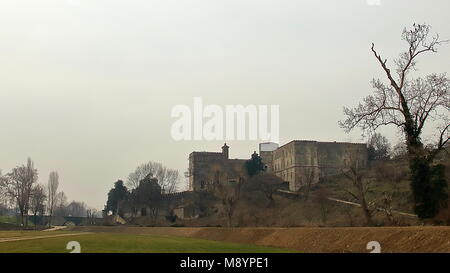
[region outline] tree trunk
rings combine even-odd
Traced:
[[[372,220],[372,216],[366,200],[363,188],[362,182],[360,177],[357,177],[357,184],[358,198],[360,201],[361,207],[363,211],[364,216],[366,220],[366,224],[367,226],[371,226],[373,225]]]
[[[306,187],[305,193],[305,197],[304,200],[306,201],[308,200],[311,186],[311,184],[309,181]]]
[[[232,214],[229,213],[228,216],[228,227],[232,227]]]
[[[408,143],[409,165],[411,173],[411,187],[413,192],[414,202],[414,211],[421,219],[432,218],[437,212],[435,207],[436,203],[433,196],[432,171],[431,161],[427,158],[427,154],[420,140],[419,140],[413,136],[408,136]]]
[[[409,161],[410,168],[411,172],[411,187],[413,191],[414,203],[414,210],[417,215],[422,219],[433,217],[434,215],[432,207],[433,205],[433,200],[432,196],[433,189],[431,181],[431,167],[429,162],[422,157],[418,156],[413,156]]]
[[[21,223],[22,228],[25,229],[25,222],[24,213],[23,209],[20,209],[20,213]]]
[[[272,193],[266,197],[270,200],[269,201],[267,207],[268,208],[272,208],[274,206],[274,202],[273,193]]]

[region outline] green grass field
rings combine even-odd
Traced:
[[[0,232],[0,253],[68,253],[66,246],[69,241],[76,241],[80,243],[82,253],[271,253],[292,252],[291,250],[233,243],[205,240],[190,238],[172,236],[150,235],[118,234],[116,233],[95,233],[52,238],[30,239],[30,240],[7,242],[1,242],[2,239],[9,238],[21,238],[39,236],[49,236],[67,233],[69,232],[41,232],[25,231],[23,232]]]

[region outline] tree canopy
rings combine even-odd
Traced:
[[[436,53],[438,47],[447,41],[440,40],[438,35],[430,37],[431,26],[423,24],[414,24],[412,28],[403,30],[402,38],[407,44],[407,48],[394,62],[395,68],[391,69],[387,63],[387,59],[383,59],[376,49],[373,43],[371,49],[372,53],[386,75],[387,83],[377,79],[372,79],[373,94],[366,97],[354,108],[344,107],[345,120],[339,122],[341,127],[348,131],[358,127],[365,132],[374,133],[380,126],[393,125],[400,129],[405,138],[411,174],[411,183],[415,204],[415,211],[420,218],[429,218],[435,216],[441,205],[447,202],[446,184],[441,183],[443,177],[439,166],[433,166],[434,159],[438,152],[444,149],[449,140],[450,81],[445,73],[433,73],[424,77],[412,78],[410,73],[415,70],[418,58],[428,53]],[[421,138],[425,125],[435,124],[438,138],[433,147],[426,149]]]
[[[253,176],[256,175],[261,172],[265,171],[266,168],[263,162],[261,157],[255,152],[254,152],[251,157],[251,159],[246,161],[246,168],[249,176]]]
[[[119,214],[120,204],[121,202],[126,200],[129,194],[127,189],[122,180],[118,180],[118,181],[114,183],[114,188],[110,190],[108,194],[108,198],[105,209],[106,211],[110,211],[114,214]]]

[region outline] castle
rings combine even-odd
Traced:
[[[298,140],[294,140],[280,147],[275,143],[261,143],[259,146],[259,153],[266,167],[266,171],[274,174],[288,182],[290,191],[298,191],[300,188],[308,183],[313,184],[319,182],[320,178],[341,173],[343,169],[355,164],[362,169],[367,166],[368,157],[366,144],[362,143],[351,143],[325,142]],[[188,172],[189,182],[189,191],[201,191],[206,190],[212,185],[221,181],[236,182],[246,173],[245,165],[246,159],[229,159],[229,147],[225,143],[222,148],[222,152],[192,152],[189,156],[189,168]]]
[[[229,182],[236,182],[243,173],[245,173],[245,165],[246,159],[229,159],[229,147],[225,143],[222,148],[222,152],[192,152],[189,156],[189,191],[199,191],[208,189],[212,185],[221,181],[218,180],[225,180]]]

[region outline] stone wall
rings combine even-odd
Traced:
[[[284,180],[289,182],[289,184],[295,183],[295,146],[293,142],[292,142],[278,148],[277,150],[273,151],[273,161],[272,166],[267,169],[272,169],[274,174],[275,174]]]
[[[289,189],[292,191],[297,191],[302,187],[309,183],[313,184],[318,183],[320,178],[327,176],[338,174],[352,162],[357,162],[359,167],[365,167],[367,164],[367,149],[365,144],[309,141],[292,141],[271,152],[260,152],[263,156],[263,162],[267,165],[267,169],[289,183]]]
[[[210,189],[215,183],[232,182],[236,182],[241,177],[246,175],[245,163],[247,159],[228,159],[228,149],[224,149],[222,153],[198,152],[191,153],[189,157],[189,189],[192,191],[201,191]]]
[[[190,190],[193,191],[206,190],[207,185],[210,181],[210,176],[217,171],[220,170],[223,163],[226,159],[222,153],[198,152],[192,152],[189,157],[189,176]]]
[[[350,143],[322,142],[317,142],[318,152],[318,159],[321,170],[321,176],[325,176],[334,175],[342,172],[342,170],[348,167],[352,162],[356,163],[360,167],[366,167],[368,158],[366,144]]]

